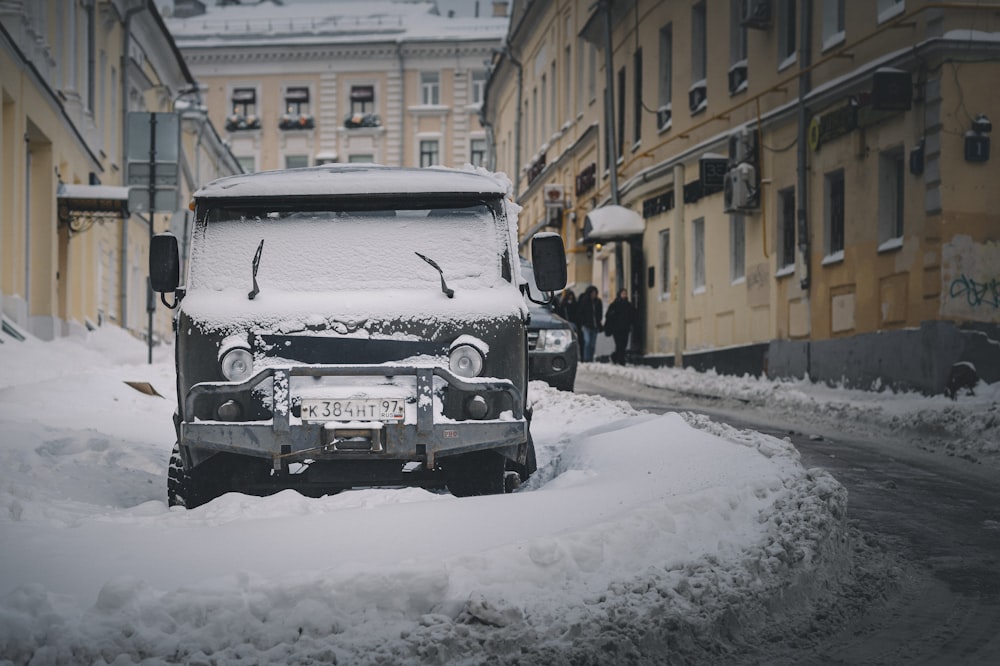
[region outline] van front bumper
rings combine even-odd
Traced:
[[[201,459],[217,451],[271,459],[276,471],[289,462],[326,459],[418,461],[433,470],[437,458],[480,450],[497,450],[511,458],[517,457],[519,447],[528,440],[528,428],[521,391],[508,379],[464,379],[439,366],[369,365],[302,365],[266,368],[244,382],[204,382],[192,386],[185,397],[184,415],[194,415],[198,401],[206,400],[215,404],[243,400],[256,388],[270,386],[272,419],[256,421],[180,420],[178,431],[180,444]],[[305,421],[294,413],[296,400],[291,380],[296,377],[378,377],[387,383],[399,379],[412,388],[407,396],[407,417],[398,422],[366,421]],[[508,407],[495,418],[449,418],[442,413],[441,391],[454,392],[451,402],[461,403],[478,395],[493,404],[499,399]]]

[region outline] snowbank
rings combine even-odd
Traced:
[[[82,339],[0,344],[0,603],[0,663],[340,663],[363,664],[594,663],[703,661],[754,635],[776,609],[793,610],[850,574],[845,533],[846,492],[828,473],[804,469],[792,444],[754,432],[735,430],[690,414],[653,416],[598,397],[563,393],[533,381],[539,472],[514,495],[460,499],[417,489],[363,489],[311,500],[288,491],[265,499],[229,494],[195,510],[168,509],[164,503],[166,462],[172,445],[172,349],[158,348],[154,365],[144,365],[145,347],[120,331],[102,329]],[[124,381],[148,381],[163,397],[135,392]]]

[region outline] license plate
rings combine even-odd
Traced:
[[[345,399],[339,400],[317,399],[303,399],[301,406],[301,418],[305,421],[399,421],[404,418],[404,400],[394,398],[384,399]]]

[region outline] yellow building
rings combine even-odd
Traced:
[[[150,331],[146,281],[150,215],[128,211],[129,189],[125,174],[128,137],[125,129],[129,111],[177,112],[181,151],[176,163],[176,209],[156,214],[153,226],[157,232],[173,225],[182,233],[189,193],[205,181],[240,169],[195,100],[185,98],[197,88],[151,0],[10,0],[0,3],[0,302],[7,341],[25,331],[44,339],[80,333],[105,324],[122,326],[142,337]],[[161,308],[153,327],[154,339],[170,333],[170,315]]]
[[[205,99],[213,122],[223,128],[234,153],[247,171],[310,166],[332,162],[372,162],[395,166],[483,164],[487,140],[478,118],[489,59],[507,30],[506,3],[494,3],[489,16],[458,18],[438,15],[433,2],[394,2],[383,0],[329,3],[247,3],[227,6],[177,1],[168,25],[195,76],[206,85]]]
[[[560,229],[571,252],[570,282],[598,284],[606,303],[624,285],[642,315],[632,347],[647,362],[838,381],[861,386],[890,385],[939,392],[971,368],[986,381],[1000,381],[1000,198],[991,145],[992,119],[1000,118],[1000,101],[992,87],[1000,77],[1000,3],[935,3],[916,0],[710,0],[671,2],[652,0],[558,0],[548,3],[514,1],[506,44],[494,60],[483,110],[497,169],[515,176],[523,239],[542,229]]]

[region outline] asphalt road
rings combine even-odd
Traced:
[[[880,545],[898,565],[891,592],[883,598],[843,600],[852,609],[849,615],[824,630],[822,618],[817,618],[807,631],[784,637],[760,651],[746,655],[746,663],[789,664],[1000,664],[1000,483],[1000,472],[923,449],[900,433],[882,432],[860,437],[847,434],[846,429],[816,425],[805,414],[799,423],[776,419],[759,408],[639,386],[625,381],[580,374],[576,392],[600,394],[651,412],[694,411],[739,428],[752,429],[793,441],[806,467],[824,467],[849,490],[848,516],[858,535]]]

